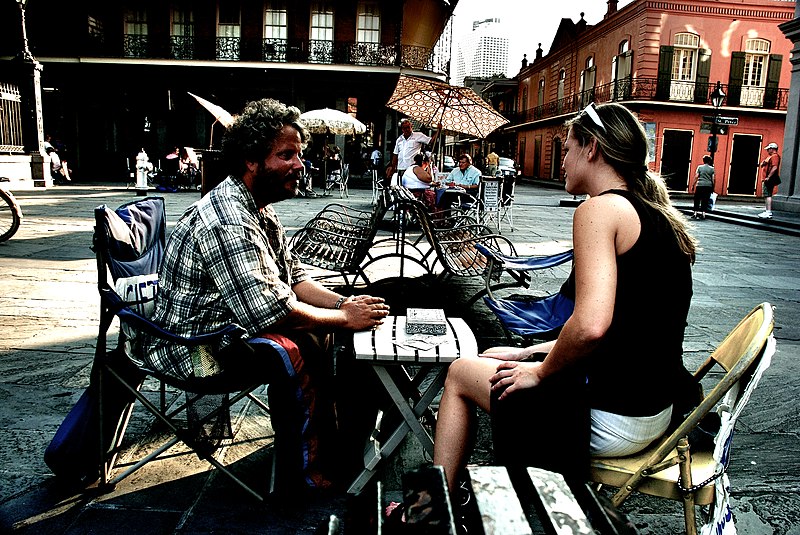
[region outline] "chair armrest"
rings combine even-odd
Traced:
[[[124,300],[111,287],[103,287],[99,289],[101,298],[118,317],[136,330],[172,343],[191,347],[216,343],[226,337],[233,339],[240,338],[246,333],[245,329],[236,324],[231,324],[212,332],[189,338],[177,335],[166,330],[157,324],[132,310]]]

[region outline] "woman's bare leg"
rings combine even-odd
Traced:
[[[471,453],[469,440],[475,421],[474,407],[479,407],[488,413],[490,405],[490,388],[489,379],[495,372],[499,361],[487,358],[463,358],[455,361],[450,365],[438,413],[435,434],[433,463],[444,468],[449,490],[453,492],[457,483],[457,477],[460,471],[466,464]]]

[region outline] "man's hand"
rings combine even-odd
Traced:
[[[354,330],[363,330],[376,327],[382,324],[384,319],[390,314],[390,308],[385,302],[383,298],[366,295],[360,295],[347,298],[340,308],[346,315],[346,328]]]

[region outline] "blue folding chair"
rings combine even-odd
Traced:
[[[97,259],[99,292],[101,297],[100,326],[95,359],[97,397],[99,409],[99,435],[104,439],[100,459],[100,475],[103,486],[112,486],[148,463],[163,456],[173,445],[182,442],[193,452],[227,476],[258,501],[263,497],[237,476],[214,455],[222,440],[231,438],[229,407],[241,400],[246,400],[267,413],[270,407],[253,393],[265,386],[251,378],[228,378],[224,372],[203,377],[197,369],[209,369],[215,365],[214,357],[221,347],[241,347],[241,351],[248,351],[243,339],[244,329],[235,324],[196,337],[186,338],[167,331],[149,319],[158,286],[157,272],[165,250],[166,221],[164,199],[160,197],[146,197],[111,210],[104,205],[95,209],[95,228],[93,246]],[[131,466],[116,478],[111,478],[131,408],[127,406],[124,414],[106,415],[109,400],[119,396],[123,391],[131,404],[136,400],[158,421],[171,431],[172,437],[154,451]],[[194,378],[179,379],[147,365],[145,335],[188,347],[197,365]],[[151,402],[139,388],[146,377],[152,377],[161,382],[160,404]],[[166,403],[164,384],[186,393],[186,402],[170,408]],[[107,332],[116,316],[120,321],[120,334],[116,349],[106,352]],[[177,416],[186,414],[186,422]],[[132,373],[121,373],[132,368]]]
[[[495,290],[513,285],[529,287],[532,273],[539,270],[550,269],[573,260],[573,250],[550,255],[510,256],[491,249],[481,244],[475,244],[476,249],[487,258],[489,264],[486,273],[486,293],[484,301],[489,309],[495,314],[502,326],[509,344],[513,343],[514,336],[520,337],[527,341],[534,339],[547,340],[555,338],[562,327],[574,310],[574,301],[560,291],[543,296],[526,296],[514,295],[508,298],[501,298],[495,295]],[[510,284],[496,284],[503,272],[511,275],[515,281]]]

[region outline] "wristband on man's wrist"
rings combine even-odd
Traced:
[[[348,298],[344,297],[340,297],[336,302],[334,306],[335,309],[340,309],[343,304],[346,300]]]

